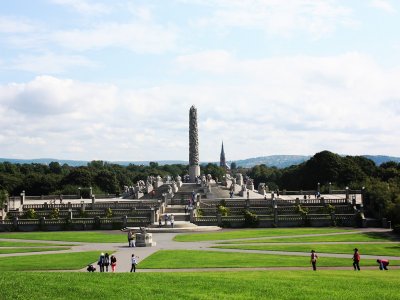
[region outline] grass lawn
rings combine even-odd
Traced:
[[[4,233],[0,234],[0,238],[20,239],[31,240],[42,240],[61,241],[78,242],[101,243],[114,243],[127,242],[127,237],[125,234],[121,234],[119,231],[114,234],[101,232],[83,231],[67,231],[65,232],[38,232],[16,233]]]
[[[34,247],[59,246],[70,246],[70,244],[66,244],[56,243],[58,244],[52,243],[47,243],[37,242],[39,243],[34,242],[14,241],[2,241],[0,238],[0,248],[3,247]]]
[[[20,271],[43,270],[75,270],[83,268],[89,264],[95,262],[99,256],[99,251],[91,251],[87,252],[62,253],[58,254],[44,254],[24,256],[8,257],[0,257],[0,272],[7,271]],[[112,251],[108,252],[112,254]]]
[[[248,253],[209,251],[183,250],[160,250],[145,259],[139,264],[139,268],[152,269],[156,268],[165,269],[197,268],[232,267],[244,268],[249,267],[305,267],[310,266],[310,258],[307,256],[295,256],[277,255]],[[352,267],[351,253],[348,258],[343,258],[321,257],[318,261],[318,266],[333,266],[337,267],[342,266],[347,266]],[[376,260],[372,260],[363,259],[361,265],[368,266],[373,266],[377,265]],[[400,261],[397,262],[393,261],[393,265],[399,265]]]
[[[34,252],[53,251],[67,250],[71,248],[65,247],[53,247],[41,248],[43,247],[27,248],[19,247],[17,248],[9,248],[1,249],[0,247],[0,254],[19,253]]]
[[[218,246],[212,248],[234,249],[255,250],[289,251],[290,252],[310,252],[311,249],[313,249],[318,253],[342,253],[352,255],[354,247],[357,247],[360,251],[361,254],[370,255],[400,256],[400,244],[360,244],[355,243],[351,244],[281,244],[275,245],[271,244],[249,245],[240,245]]]
[[[315,272],[307,271],[242,272],[232,273],[223,272],[177,273],[85,273],[5,272],[0,278],[1,299],[128,299],[264,299],[309,299],[313,300],[328,299],[374,300],[379,299],[399,299],[398,287],[400,283],[400,273],[397,269],[384,272],[378,270],[357,272],[349,271],[321,271]]]
[[[332,235],[318,236],[296,237],[269,238],[253,240],[231,241],[222,242],[219,244],[231,244],[264,243],[302,243],[335,242],[381,242],[396,241],[396,236],[392,235],[388,235],[383,233],[357,233],[353,234],[342,234]]]
[[[358,230],[353,229],[323,228],[269,228],[267,229],[255,229],[233,230],[229,230],[221,232],[202,233],[190,234],[180,234],[175,237],[175,241],[186,242],[204,241],[225,240],[233,239],[252,238],[272,237],[277,236],[291,236],[307,234],[318,234],[335,233],[356,231]]]

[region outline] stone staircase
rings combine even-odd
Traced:
[[[183,205],[172,205],[174,206],[170,206],[166,207],[165,212],[166,214],[171,215],[171,213],[174,217],[175,222],[174,222],[176,225],[180,223],[182,221],[191,223],[190,222],[190,215],[187,213],[185,213],[185,206]]]

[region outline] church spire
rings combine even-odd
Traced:
[[[222,143],[220,158],[220,167],[222,167],[226,168],[226,162],[224,150],[223,140]]]

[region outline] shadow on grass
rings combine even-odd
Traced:
[[[400,236],[390,232],[366,232],[368,233],[363,233],[367,236],[372,239],[380,240],[383,239],[387,239],[391,241],[396,241],[394,242],[400,241]]]

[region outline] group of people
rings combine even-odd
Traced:
[[[174,218],[175,218],[173,214],[167,215],[169,214],[164,214],[163,219],[164,217],[164,223],[166,227],[168,225],[168,221],[171,225],[171,228],[174,228]],[[159,226],[157,227],[161,228],[162,226],[162,216],[159,216]]]
[[[360,265],[359,265],[361,257],[358,248],[354,248],[353,259],[353,267],[355,271],[360,271]],[[310,262],[314,271],[316,271],[316,267],[318,258],[318,256],[315,250],[311,250]],[[388,270],[389,260],[387,259],[377,259],[377,263],[379,264],[379,269],[382,270]]]
[[[114,255],[109,256],[109,254],[107,253],[101,253],[97,263],[98,267],[99,265],[100,272],[108,272],[108,269],[111,264],[111,268],[112,272],[115,272],[117,259],[116,258]],[[96,269],[92,264],[88,265],[87,270],[88,272],[92,272],[96,271]]]
[[[108,272],[108,268],[111,264],[111,268],[112,272],[115,272],[116,268],[117,258],[113,255],[109,256],[109,254],[107,253],[101,253],[97,263],[98,267],[99,265],[100,272]],[[131,259],[131,268],[130,272],[136,272],[136,266],[138,263],[138,259],[139,257],[132,254]],[[96,268],[91,264],[87,266],[87,271],[90,272],[95,272]]]

